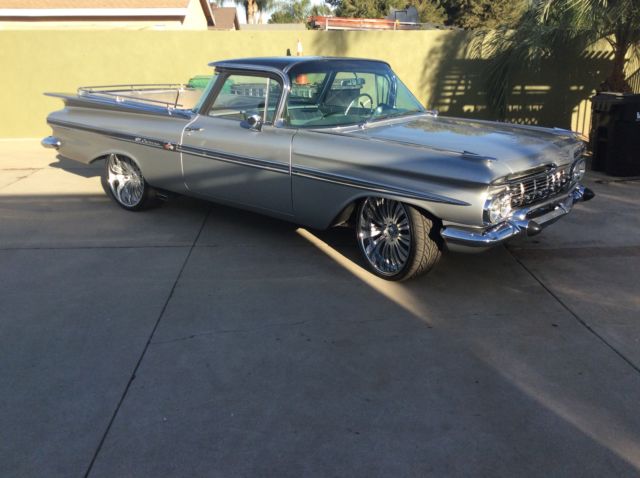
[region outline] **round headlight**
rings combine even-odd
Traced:
[[[572,170],[572,177],[573,181],[580,181],[584,176],[586,172],[586,162],[584,158],[580,158],[573,163]]]
[[[495,195],[486,201],[484,210],[485,222],[492,224],[498,223],[508,218],[512,211],[511,204],[511,194],[507,191]]]

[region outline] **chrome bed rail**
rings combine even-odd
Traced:
[[[78,96],[85,97],[94,97],[114,100],[119,103],[136,102],[159,106],[165,106],[169,111],[184,106],[179,103],[181,93],[191,88],[181,84],[158,84],[134,84],[90,86],[79,87],[77,91]],[[171,101],[162,100],[146,97],[153,94],[166,96],[171,95],[176,97]]]

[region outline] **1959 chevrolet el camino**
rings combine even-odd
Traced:
[[[360,59],[311,57],[237,59],[212,63],[216,73],[204,92],[171,85],[124,86],[80,88],[77,94],[49,94],[63,99],[66,107],[47,116],[54,134],[42,140],[44,146],[58,149],[62,156],[87,163],[104,158],[103,188],[121,207],[133,211],[144,209],[175,192],[259,212],[314,228],[353,225],[357,242],[371,272],[389,280],[403,280],[431,270],[445,249],[469,250],[489,247],[519,235],[532,235],[569,212],[574,203],[592,198],[594,193],[579,184],[585,172],[584,142],[571,131],[491,122],[438,117],[436,112],[425,110],[385,62]]]

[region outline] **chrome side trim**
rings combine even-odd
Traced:
[[[469,203],[440,195],[425,193],[358,179],[352,177],[324,172],[304,167],[292,166],[288,163],[281,163],[262,159],[240,156],[218,151],[175,144],[161,139],[138,136],[105,129],[96,128],[58,120],[49,120],[50,124],[89,132],[106,136],[118,140],[167,151],[172,151],[245,166],[332,183],[382,194],[419,200],[461,206],[469,206]]]
[[[426,193],[395,187],[358,179],[352,177],[323,172],[309,168],[294,166],[292,168],[292,174],[296,176],[317,180],[379,193],[426,201],[462,206],[469,206],[469,203],[451,198],[434,194]]]
[[[187,146],[177,146],[176,150],[181,153],[202,157],[209,159],[221,161],[255,168],[262,169],[289,175],[289,163],[280,163],[272,161],[255,158],[239,156],[217,151]]]
[[[155,138],[143,137],[109,130],[90,127],[73,123],[56,120],[49,120],[50,124],[76,129],[106,136],[114,139],[154,148],[188,154],[231,163],[287,174],[289,174],[289,164],[254,158],[240,156],[213,150],[180,145]]]
[[[57,120],[49,120],[48,123],[52,125],[79,130],[102,135],[114,139],[159,149],[174,151],[176,146],[176,145],[160,139],[147,137],[138,136],[106,129],[91,127],[75,123]]]
[[[41,144],[43,147],[58,150],[61,145],[61,140],[58,138],[54,136],[50,136],[46,137],[41,140]]]

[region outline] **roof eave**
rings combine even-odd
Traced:
[[[201,7],[207,21],[207,25],[211,27],[211,26],[215,26],[215,22],[212,10],[211,9],[211,5],[208,0],[200,0]]]
[[[69,17],[185,17],[187,13],[187,8],[100,8],[78,9],[74,8],[54,9],[39,9],[0,9],[0,17],[30,17],[28,18]]]

